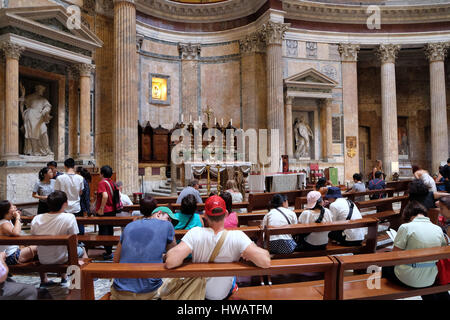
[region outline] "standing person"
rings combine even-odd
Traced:
[[[84,168],[80,167],[77,167],[77,173],[83,177],[84,179],[83,183],[84,187],[83,191],[80,197],[80,202],[81,210],[83,214],[83,216],[89,216],[91,212],[90,211],[90,188],[89,184],[92,180],[92,178],[89,172],[89,171]],[[84,234],[84,229],[83,232]]]
[[[97,206],[96,211],[99,216],[111,217],[116,215],[121,210],[122,206],[120,199],[119,191],[115,183],[111,179],[113,172],[112,167],[106,165],[101,168],[100,172],[102,179],[98,184],[97,195],[97,200],[96,202]],[[99,235],[114,235],[114,227],[110,225],[99,225]],[[110,260],[113,258],[111,246],[105,246],[105,252],[103,255],[104,260]]]
[[[444,165],[442,169],[442,176],[444,179],[446,190],[447,193],[450,193],[450,158],[447,159],[447,164]]]
[[[192,261],[195,263],[203,263],[208,262],[213,251],[219,241],[222,240],[222,245],[214,262],[233,262],[238,261],[241,257],[245,260],[249,260],[259,267],[266,268],[270,267],[270,256],[267,251],[259,247],[249,239],[247,235],[239,230],[226,231],[224,227],[224,220],[227,212],[224,200],[218,196],[213,196],[208,198],[205,204],[205,217],[209,227],[205,228],[196,227],[188,231],[179,244],[168,251],[165,266],[166,268],[171,269],[180,266],[188,255],[192,253]],[[218,300],[227,299],[230,295],[237,290],[236,277],[214,277],[207,279],[206,288],[206,299],[211,300]]]
[[[230,229],[237,228],[238,226],[238,220],[237,213],[232,211],[232,203],[233,203],[232,199],[232,195],[228,192],[222,192],[219,196],[225,201],[226,207],[228,213],[225,219],[224,224],[225,229]]]
[[[272,199],[271,202],[272,209],[265,215],[262,223],[262,227],[269,226],[282,226],[292,224],[297,224],[298,222],[296,214],[292,210],[288,209],[288,200],[286,196],[281,194],[275,194]],[[276,235],[270,236],[269,247],[269,252],[276,254],[288,254],[293,252],[298,244],[294,240],[290,234],[282,234],[280,235]]]
[[[393,251],[410,250],[446,246],[447,242],[443,233],[440,227],[432,223],[427,216],[427,209],[416,201],[410,201],[403,211],[404,217],[407,222],[401,225],[394,240],[394,244]],[[382,276],[400,285],[416,288],[423,288],[432,286],[435,282],[438,271],[436,264],[437,260],[418,263],[385,267],[382,268]],[[450,300],[449,292],[440,293],[421,296],[423,300]]]
[[[65,212],[68,207],[68,198],[65,192],[61,191],[55,191],[49,195],[47,200],[49,208],[49,213],[38,215],[32,220],[31,227],[31,235],[46,235],[50,236],[78,234],[79,230],[77,225],[75,216],[73,214]],[[68,258],[67,248],[64,246],[38,246],[37,249],[40,264],[62,264],[67,262]],[[83,247],[79,246],[77,248],[77,254],[79,258],[88,258],[88,257]],[[41,275],[41,287],[53,284],[53,281],[48,281],[45,274],[43,278]],[[61,284],[67,283],[67,277],[64,272],[61,276]]]
[[[175,214],[176,219],[177,217],[178,223],[175,227],[175,230],[189,230],[195,227],[203,227],[203,223],[202,219],[198,213],[196,213],[197,207],[197,203],[195,198],[192,194],[188,194],[188,195],[184,197],[181,203],[181,212]]]
[[[6,280],[8,279],[9,268],[5,262],[5,253],[0,251],[0,300],[37,300],[38,296],[36,288],[32,285],[26,284],[22,284]]]
[[[362,181],[362,175],[358,173],[355,173],[353,176],[354,183],[350,191],[351,192],[365,192],[366,190],[365,184]],[[355,201],[360,202],[358,201],[363,201],[365,200],[365,196],[358,196],[360,197],[355,197]]]
[[[386,189],[386,185],[385,181],[382,178],[382,172],[378,170],[375,174],[375,178],[369,181],[368,189],[371,190],[381,190]],[[378,199],[386,197],[386,194],[382,192],[378,193],[376,193],[369,196],[370,200]]]
[[[46,200],[48,195],[54,191],[55,180],[53,178],[53,173],[52,169],[48,167],[43,167],[39,172],[38,177],[39,175],[39,180],[34,186],[32,196],[34,198],[39,199],[37,214],[40,214],[49,212]]]
[[[376,160],[375,165],[373,169],[369,178],[369,180],[372,180],[376,178],[375,174],[376,174],[377,171],[380,171],[382,174],[384,180],[385,175],[383,169],[383,165],[381,160]]]
[[[61,175],[63,175],[63,173],[57,170],[57,163],[55,161],[51,161],[47,163],[47,167],[51,169],[52,169],[53,173],[53,178],[51,179],[55,179]]]
[[[331,213],[329,209],[323,207],[323,201],[320,192],[316,191],[312,191],[307,194],[307,207],[300,215],[298,223],[302,224],[321,223],[332,222],[332,217]],[[297,247],[296,251],[302,251],[325,250],[328,243],[328,232],[313,232],[303,238],[301,242]]]
[[[412,168],[413,174],[416,179],[418,179],[422,180],[427,187],[430,192],[437,192],[436,182],[434,180],[427,171],[420,168],[419,166],[413,165]]]
[[[333,222],[338,221],[353,220],[362,219],[360,211],[354,203],[342,197],[341,190],[337,187],[329,187],[326,197],[329,200],[330,204],[329,208],[333,218]],[[354,229],[349,229],[333,231],[329,232],[329,238],[344,246],[360,246],[367,232],[367,228],[356,228]]]
[[[155,208],[156,204],[154,198],[143,198],[140,202],[140,209],[144,216],[144,218],[130,223],[125,227],[116,250],[114,258],[114,263],[163,263],[163,254],[176,245],[174,228],[170,220],[176,220],[176,218],[170,209],[166,207]],[[162,279],[156,278],[145,279],[122,278],[115,279],[111,288],[111,300],[154,300],[159,299],[158,290],[162,283]]]
[[[80,199],[84,189],[84,178],[75,172],[75,161],[71,158],[69,158],[64,161],[65,173],[57,177],[54,187],[54,191],[63,191],[67,195],[68,201],[68,206],[65,212],[74,214],[77,217],[83,217],[83,212],[81,208]],[[78,229],[81,235],[85,234],[84,233],[84,225],[78,225]]]
[[[176,202],[177,204],[181,204],[182,199],[187,195],[190,194],[194,195],[197,201],[197,203],[203,203],[200,194],[198,190],[199,188],[199,184],[198,180],[194,179],[190,181],[187,187],[183,189],[178,197]]]

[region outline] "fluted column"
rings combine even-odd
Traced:
[[[283,77],[282,42],[284,34],[288,28],[290,24],[278,23],[270,21],[263,25],[261,31],[262,37],[266,44],[267,95],[267,129],[279,129],[279,155],[285,155],[285,132],[284,128],[285,124],[285,119],[283,103]],[[280,159],[276,159],[272,158],[272,167],[278,168]]]
[[[446,55],[447,47],[447,43],[434,43],[426,45],[426,54],[430,63],[430,87],[431,109],[431,142],[432,158],[431,169],[432,173],[437,173],[439,168],[440,162],[445,162],[448,157],[448,129],[447,114],[446,95],[445,72],[444,60]]]
[[[80,112],[80,145],[79,160],[87,160],[91,158],[91,117],[90,98],[90,94],[91,90],[90,85],[91,74],[95,68],[95,65],[85,64],[78,64],[77,67],[80,77],[80,106],[79,104]]]
[[[181,59],[182,79],[182,87],[181,91],[182,93],[183,109],[182,111],[186,121],[191,117],[193,121],[198,119],[199,111],[199,84],[198,80],[199,76],[199,66],[198,61],[201,51],[201,44],[183,43],[179,43],[178,46],[179,54]]]
[[[329,161],[333,158],[332,141],[332,112],[331,108],[332,104],[332,99],[324,99],[321,104],[321,114],[323,118],[323,158]]]
[[[386,44],[382,44],[378,49],[377,54],[381,61],[381,84],[382,106],[382,130],[383,152],[383,169],[388,179],[391,179],[394,172],[398,172],[398,139],[397,116],[396,89],[395,62],[397,54],[400,49],[400,45]]]
[[[124,192],[130,194],[139,190],[138,181],[138,107],[136,40],[136,10],[134,0],[114,0],[114,81],[113,104],[114,126],[114,162],[113,169],[116,173],[116,178],[124,183]]]
[[[5,72],[5,113],[4,117],[5,121],[4,140],[4,153],[2,158],[7,159],[13,159],[18,157],[19,153],[19,99],[19,61],[21,53],[23,52],[25,48],[10,42],[2,42],[0,46],[4,53],[6,61]]]
[[[78,130],[79,98],[78,94],[79,78],[79,72],[76,66],[71,66],[73,67],[68,68],[69,80],[69,95],[68,99],[69,107],[68,113],[69,123],[68,131],[69,129],[69,155],[73,158],[78,158]]]
[[[293,97],[286,97],[285,108],[285,117],[286,125],[285,123],[286,133],[286,154],[290,157],[288,158],[293,159],[293,130],[292,111]]]

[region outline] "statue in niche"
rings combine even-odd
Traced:
[[[41,156],[54,155],[50,148],[47,130],[47,125],[53,117],[50,114],[52,106],[47,99],[42,96],[47,88],[39,84],[35,88],[35,93],[25,96],[25,87],[20,83],[21,98],[20,96],[20,112],[22,116],[24,124],[25,141],[24,146],[24,155]]]
[[[310,157],[310,137],[313,139],[314,135],[309,125],[305,122],[304,117],[300,117],[300,121],[297,117],[294,123],[294,129],[296,149],[295,152],[295,158],[299,159],[301,158]]]

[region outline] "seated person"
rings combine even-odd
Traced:
[[[405,208],[403,213],[408,222],[401,225],[394,240],[394,246],[393,251],[420,249],[438,247],[447,245],[445,237],[440,227],[433,224],[427,216],[427,209],[416,201],[410,201]],[[435,283],[436,277],[438,272],[436,264],[437,260],[412,264],[392,266],[382,268],[382,276],[398,284],[415,288],[423,288],[431,286]],[[449,295],[446,291],[445,293],[422,296],[422,300],[433,300],[437,298],[449,299]]]
[[[333,222],[340,221],[362,219],[360,211],[354,203],[342,197],[340,189],[337,187],[332,187],[328,189],[326,197],[329,200],[330,204],[329,208],[332,215]],[[349,229],[333,231],[329,232],[329,238],[344,246],[360,246],[367,232],[367,228],[355,228],[353,229]]]
[[[193,194],[197,201],[197,203],[203,203],[199,191],[198,191],[200,186],[198,180],[194,179],[189,182],[188,186],[183,189],[180,193],[178,197],[176,202],[177,204],[181,204],[182,199],[189,194]]]
[[[226,188],[225,192],[229,192],[232,197],[232,203],[239,203],[243,202],[243,196],[241,192],[239,190],[237,186],[237,184],[235,180],[228,180],[226,184]],[[238,209],[238,212],[243,212],[243,209]]]
[[[419,202],[421,205],[425,206],[428,210],[432,208],[436,208],[435,201],[444,196],[448,196],[448,193],[438,192],[434,192],[430,191],[427,185],[420,179],[415,179],[409,183],[408,190],[409,200],[412,201],[414,200]]]
[[[36,288],[33,285],[16,283],[17,282],[8,280],[9,269],[5,261],[6,257],[5,252],[0,252],[0,300],[37,300],[38,296]]]
[[[54,191],[48,196],[47,201],[50,212],[36,216],[32,221],[31,226],[31,231],[32,235],[77,235],[79,231],[76,219],[73,214],[64,212],[68,205],[68,199],[66,193],[62,191]],[[62,264],[67,262],[68,258],[67,248],[64,246],[38,246],[37,249],[38,257],[41,264]],[[77,248],[77,253],[79,258],[88,258],[88,257],[83,247],[79,246]],[[53,281],[48,281],[45,274],[41,279],[41,287],[43,287],[55,284]],[[67,277],[64,272],[61,276],[61,284],[67,283]],[[79,265],[83,265],[83,261],[79,261]]]
[[[225,202],[227,211],[228,213],[225,219],[224,225],[226,230],[227,229],[231,229],[239,227],[238,226],[238,222],[237,213],[233,211],[232,206],[233,201],[232,200],[232,195],[228,192],[224,192],[220,195]]]
[[[22,224],[20,218],[20,211],[13,205],[9,201],[5,200],[0,202],[0,235],[5,236],[15,237],[19,237],[21,233]],[[0,245],[0,252],[6,252],[6,257],[5,261],[7,265],[16,265],[16,264],[28,262],[33,260],[37,253],[37,246],[31,246],[25,247],[21,249],[16,245]],[[12,223],[11,219],[15,220],[14,224]]]
[[[281,226],[293,224],[298,224],[297,215],[292,210],[288,209],[288,200],[286,196],[281,194],[275,194],[272,199],[271,202],[272,209],[264,216],[263,220],[262,227],[269,226]],[[284,234],[280,235],[274,235],[270,236],[269,248],[270,253],[277,254],[288,254],[292,253],[295,249],[297,245],[293,238],[291,234]]]
[[[386,186],[385,182],[382,178],[382,173],[381,171],[377,171],[376,173],[375,171],[375,178],[369,181],[368,189],[371,190],[382,190],[386,188]],[[386,196],[386,194],[382,192],[378,193],[376,193],[369,196],[371,200],[383,198],[387,197]]]
[[[326,195],[328,188],[331,184],[328,183],[326,179],[327,178],[322,177],[320,178],[319,178],[315,186],[315,191],[317,191],[321,193],[322,197]]]
[[[331,213],[328,209],[323,207],[323,201],[320,192],[316,191],[310,191],[307,196],[307,205],[305,210],[301,214],[299,218],[298,223],[302,224],[306,224],[328,222],[332,222],[332,217]],[[314,232],[305,236],[297,246],[296,251],[302,251],[325,250],[328,243],[328,232]]]
[[[437,207],[438,205],[440,209],[440,214],[446,218],[446,219],[450,219],[450,195],[448,195],[440,198],[437,203]]]
[[[355,192],[353,193],[360,192],[365,192],[366,190],[365,184],[362,181],[362,176],[360,173],[356,173],[353,175],[353,179],[354,183],[351,189],[350,188],[350,192]],[[365,200],[365,196],[357,196],[359,197],[355,197],[355,201],[359,202]]]
[[[227,212],[224,200],[218,196],[213,196],[208,198],[205,204],[205,216],[209,228],[201,228],[197,227],[189,230],[178,245],[168,251],[165,267],[171,269],[180,266],[188,255],[192,253],[194,263],[202,263],[208,262],[214,248],[224,232],[226,232],[223,244],[214,262],[236,262],[241,258],[249,260],[259,267],[266,268],[270,267],[270,257],[268,251],[259,247],[249,239],[247,235],[239,230],[235,230],[225,231],[224,224],[225,217]],[[211,300],[218,300],[227,299],[237,288],[235,277],[215,277],[207,279],[206,288],[206,299]]]
[[[177,221],[176,217],[170,209],[166,207],[158,207],[150,211],[154,204],[150,199],[145,198],[140,201],[141,212],[145,218],[130,222],[124,229],[115,253],[114,260],[115,263],[163,263],[163,256],[168,250],[176,245],[174,228],[171,221]],[[161,279],[151,279],[115,278],[111,289],[111,300],[154,300],[159,299],[158,289],[163,283]]]
[[[175,214],[176,219],[178,220],[178,225],[177,223],[174,230],[184,230],[182,229],[188,230],[194,227],[203,227],[203,223],[202,219],[198,213],[195,213],[197,209],[197,203],[196,199],[193,194],[189,194],[183,198],[181,202],[181,206],[180,210],[181,212]]]

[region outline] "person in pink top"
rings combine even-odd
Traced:
[[[238,220],[236,212],[233,212],[232,207],[232,195],[228,192],[221,192],[220,197],[225,201],[227,212],[228,210],[228,214],[225,219],[224,224],[225,229],[230,229],[237,228],[238,226]]]

